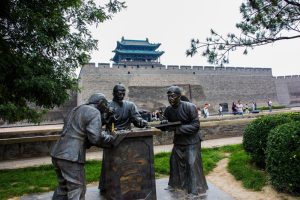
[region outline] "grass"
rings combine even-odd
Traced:
[[[0,170],[0,199],[6,199],[13,196],[20,196],[27,193],[33,193],[49,191],[54,189],[56,185],[56,176],[52,166],[48,165],[46,166],[36,167],[32,167],[23,169],[5,170]]]
[[[286,106],[278,105],[276,106],[272,106],[273,111],[275,109],[282,109],[286,108]],[[269,107],[265,106],[261,106],[263,107],[258,107],[257,110],[262,110],[260,111],[265,110],[269,110]]]
[[[233,152],[229,158],[228,170],[236,179],[242,181],[243,186],[246,188],[251,189],[256,191],[260,191],[266,184],[267,176],[265,172],[258,169],[251,164],[251,160],[250,156],[246,154],[247,153],[243,150]]]
[[[31,193],[37,193],[49,191],[54,190],[57,184],[56,176],[52,165],[44,165],[46,166],[24,168],[22,169],[0,170],[0,200],[8,199],[9,197],[20,196]],[[202,156],[204,172],[206,174],[213,170],[219,160],[226,157],[225,153],[231,153],[239,151],[242,149],[241,145],[231,145],[218,148],[202,149]],[[155,168],[156,178],[168,176],[169,172],[169,163],[170,153],[160,153],[155,155],[154,164]],[[99,178],[101,166],[101,161],[87,161],[85,165],[86,173],[86,183],[94,182],[98,182]]]

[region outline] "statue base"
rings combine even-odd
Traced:
[[[153,135],[160,133],[159,129],[150,128],[148,129],[136,129],[118,134],[118,137],[122,137],[122,139],[117,146],[111,149],[103,149],[103,159],[100,183],[101,194],[108,199],[116,199],[120,200],[131,199],[129,200],[138,199],[156,199],[155,175],[154,168],[153,138]]]

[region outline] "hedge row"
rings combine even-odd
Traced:
[[[270,176],[271,182],[277,190],[295,193],[300,193],[300,164],[299,160],[300,142],[299,136],[300,132],[300,113],[284,113],[286,114],[270,115],[261,117],[251,122],[244,131],[243,144],[245,150],[251,157],[253,162],[260,168],[264,169],[266,168]],[[298,178],[290,178],[294,176]],[[298,126],[298,129],[294,128]]]
[[[270,176],[271,183],[277,190],[282,191],[293,193],[300,194],[300,121],[292,122],[285,124],[279,126],[272,130],[269,135],[267,145],[266,155],[267,171]]]

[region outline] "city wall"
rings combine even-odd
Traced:
[[[300,76],[298,75],[295,75],[291,76],[280,76],[274,77],[276,88],[277,95],[278,99],[279,102],[284,105],[295,106],[300,106]]]
[[[232,102],[236,102],[240,99],[244,104],[256,101],[258,105],[265,105],[268,97],[276,104],[278,103],[275,82],[277,79],[272,78],[272,72],[270,68],[255,68],[233,67],[192,66],[183,66],[171,65],[167,66],[161,65],[156,66],[150,65],[113,65],[111,66],[107,63],[100,63],[96,66],[93,62],[83,67],[79,76],[80,77],[79,84],[82,92],[78,94],[78,104],[84,103],[93,92],[103,92],[110,100],[112,97],[112,89],[117,83],[121,83],[125,85],[127,89],[127,98],[136,103],[139,108],[146,109],[151,111],[168,105],[166,94],[166,88],[171,85],[177,85],[183,87],[183,92],[192,102],[201,107],[206,103],[211,103],[211,111],[216,111],[219,103],[228,103],[230,108]]]

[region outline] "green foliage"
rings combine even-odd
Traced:
[[[251,164],[251,158],[248,154],[247,156],[246,152],[243,150],[235,152],[230,156],[229,160],[228,167],[229,172],[238,180],[242,181],[244,187],[250,189],[257,191],[260,191],[266,184],[266,174],[262,171],[257,169],[252,165]]]
[[[272,106],[273,111],[275,109],[282,109],[287,107],[285,106]],[[265,106],[261,106],[263,107],[258,107],[257,110],[269,110],[269,107]]]
[[[124,7],[124,3],[116,0],[112,0],[105,6],[98,6],[92,1],[75,0],[45,1],[28,0],[24,1],[18,0],[4,0],[0,2],[0,119],[11,122],[27,119],[30,121],[37,122],[44,111],[63,104],[69,97],[68,92],[78,90],[77,81],[75,70],[89,61],[89,52],[97,48],[97,41],[92,38],[88,26],[100,23],[111,18],[112,14]]]
[[[159,174],[168,175],[169,173],[170,168],[170,164],[169,162],[171,153],[170,153],[165,152],[161,153],[155,155],[154,163],[155,173]]]
[[[300,194],[300,122],[296,121],[281,125],[272,130],[268,137],[267,154],[267,170],[270,176],[271,183],[277,190],[291,193]]]
[[[240,30],[239,34],[228,33],[227,36],[220,35],[215,31],[211,29],[211,36],[207,38],[205,42],[201,42],[197,39],[192,39],[190,48],[185,52],[189,56],[194,56],[198,51],[198,49],[203,49],[202,56],[207,57],[209,63],[222,65],[229,62],[229,53],[239,48],[243,48],[243,54],[247,54],[249,49],[259,46],[264,45],[278,41],[283,40],[295,39],[300,37],[300,33],[298,25],[300,21],[299,14],[299,9],[300,5],[299,1],[275,0],[277,1],[257,0],[250,0],[240,6],[240,11],[242,14],[243,20],[235,25]]]
[[[85,164],[86,178],[86,182],[90,183],[91,182],[99,180],[99,178],[102,166],[102,161],[94,160],[90,160],[92,161],[87,161]]]
[[[48,165],[46,166],[36,167],[32,167],[23,169],[5,170],[1,170],[0,175],[1,173],[0,180],[0,199],[2,200],[7,199],[14,196],[20,196],[26,193],[34,193],[43,192],[51,190],[54,190],[57,184],[55,172],[52,166]]]
[[[228,145],[220,147],[218,148],[222,151],[220,152],[229,153],[233,153],[243,150],[243,146],[241,144],[237,144],[235,145]]]
[[[270,131],[277,126],[291,121],[294,120],[299,120],[300,118],[300,113],[284,113],[286,114],[271,115],[263,116],[251,122],[246,128],[244,132],[243,141],[243,145],[246,152],[249,153],[253,160],[256,165],[261,168],[265,168],[265,156],[267,144],[267,139]]]
[[[220,161],[224,156],[220,150],[221,149],[215,148],[217,149],[204,149],[202,150],[202,154],[203,170],[205,175],[206,175],[213,170],[216,166],[218,161]]]

